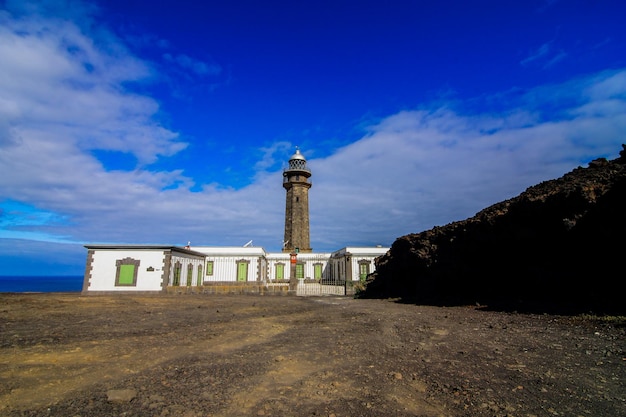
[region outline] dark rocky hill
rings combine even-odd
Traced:
[[[377,272],[368,278],[362,297],[399,297],[407,301],[423,304],[446,305],[480,304],[496,309],[567,314],[584,312],[626,314],[625,271],[626,241],[626,144],[619,157],[614,160],[598,159],[591,162],[587,168],[580,167],[555,180],[546,181],[529,188],[517,197],[490,206],[469,219],[398,238],[388,253],[377,260]]]

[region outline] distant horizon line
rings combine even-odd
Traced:
[[[34,275],[30,274],[32,275],[0,275],[0,279],[4,278],[8,278],[29,277],[77,277],[81,277],[85,275],[83,274],[74,274],[70,275],[66,274],[58,275]]]

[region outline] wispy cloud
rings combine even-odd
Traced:
[[[280,158],[290,151],[293,152],[293,146],[290,142],[282,141],[275,142],[268,146],[260,148],[261,158],[256,163],[254,168],[258,171],[266,171],[271,169],[275,169],[286,162],[285,160]]]
[[[538,10],[541,14],[542,13],[551,8],[560,1],[558,0],[546,0],[539,6]]]
[[[550,41],[543,44],[536,49],[530,52],[528,56],[523,59],[520,63],[522,66],[537,65],[544,69],[550,68],[567,57],[567,53],[561,49],[555,50],[553,41]]]
[[[523,65],[527,65],[540,59],[544,59],[548,55],[550,51],[550,42],[543,44],[535,50],[531,51],[529,55],[520,62]]]
[[[221,66],[214,63],[205,62],[188,56],[184,54],[173,55],[169,53],[164,53],[163,58],[167,61],[176,64],[185,69],[193,71],[196,75],[203,76],[219,75],[222,70]]]
[[[66,237],[48,233],[45,231],[57,224],[62,224],[66,223],[66,219],[53,212],[40,210],[32,206],[27,205],[14,201],[4,201],[0,203],[0,237],[8,239],[26,239],[38,241],[57,242],[66,242]]]

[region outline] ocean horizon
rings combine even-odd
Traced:
[[[52,292],[78,292],[82,291],[83,280],[83,276],[69,275],[61,276],[0,276],[0,293],[8,293],[43,292],[47,293]]]

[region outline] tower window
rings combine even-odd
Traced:
[[[296,197],[296,202],[299,202],[299,197]]]

